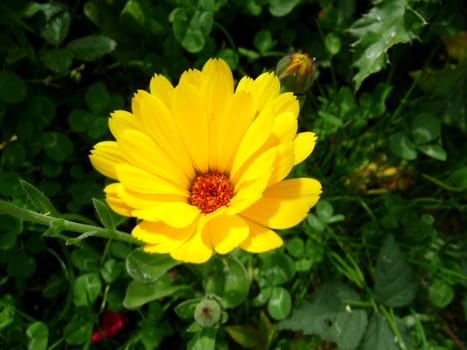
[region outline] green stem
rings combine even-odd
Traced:
[[[126,232],[110,230],[92,225],[78,223],[60,218],[56,218],[27,209],[19,207],[15,205],[2,200],[0,200],[0,213],[4,213],[21,219],[27,221],[39,224],[50,226],[58,223],[63,230],[81,233],[93,232],[93,236],[111,239],[115,239],[124,242],[134,244],[140,244],[140,242]]]
[[[421,176],[425,179],[431,182],[448,191],[453,192],[460,192],[464,190],[461,188],[454,187],[446,184],[439,180],[429,175],[422,173]]]

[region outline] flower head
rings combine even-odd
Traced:
[[[113,312],[109,310],[105,310],[100,319],[100,326],[101,330],[96,330],[92,332],[91,338],[91,342],[94,343],[102,341],[105,337],[111,337],[115,336],[118,332],[124,325],[123,317],[121,312]]]
[[[303,93],[311,87],[313,80],[313,74],[315,62],[315,58],[311,58],[306,54],[299,52],[286,55],[278,61],[276,68],[276,73],[280,80],[283,88],[286,91],[290,91],[296,93]]]
[[[100,172],[116,181],[105,188],[107,204],[120,215],[136,217],[139,221],[132,231],[132,235],[145,243],[144,250],[150,253],[168,253],[176,260],[194,263],[202,263],[208,260],[214,252],[225,254],[238,247],[250,252],[264,252],[282,246],[282,238],[272,230],[289,228],[299,223],[319,198],[321,186],[317,180],[309,178],[285,179],[294,165],[304,160],[313,150],[317,138],[313,132],[297,133],[298,102],[292,93],[280,93],[279,79],[272,73],[264,73],[254,80],[244,76],[235,88],[230,67],[221,59],[209,59],[201,70],[189,70],[183,73],[177,86],[173,86],[165,77],[156,74],[151,80],[149,92],[138,90],[132,99],[132,113],[121,110],[113,112],[108,124],[116,141],[104,141],[95,145],[90,156],[91,163]]]
[[[212,327],[220,322],[222,315],[222,310],[220,305],[214,298],[205,297],[198,303],[195,309],[194,313],[194,317],[196,321],[200,326],[205,327]]]

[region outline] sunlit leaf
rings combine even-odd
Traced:
[[[19,180],[23,190],[26,194],[31,203],[37,211],[41,212],[39,213],[55,216],[59,216],[58,212],[55,208],[51,202],[44,193],[31,184],[23,180]]]
[[[132,309],[137,308],[151,301],[166,297],[173,297],[178,294],[187,295],[192,292],[190,287],[186,285],[173,285],[166,277],[165,279],[160,279],[154,282],[147,283],[136,281],[131,281],[128,286],[124,297],[123,304],[126,308]]]
[[[157,280],[168,271],[172,268],[180,264],[180,262],[173,259],[168,255],[160,254],[151,254],[145,253],[141,248],[135,250],[130,254],[128,256],[126,260],[126,268],[129,275],[137,281],[144,282],[153,282]]]
[[[353,43],[354,51],[353,65],[359,70],[354,78],[356,89],[360,88],[363,81],[370,75],[383,69],[389,61],[387,53],[390,48],[397,44],[410,42],[416,38],[422,27],[426,24],[425,20],[408,5],[409,0],[390,0],[386,1],[374,1],[374,7],[366,14],[352,25],[349,31],[357,40]]]

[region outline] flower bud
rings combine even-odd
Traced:
[[[194,317],[199,325],[206,328],[211,327],[219,323],[222,315],[221,305],[215,300],[211,298],[203,298],[196,307],[194,313]]]
[[[311,87],[313,79],[313,74],[315,58],[311,58],[306,54],[299,52],[287,55],[280,59],[276,66],[276,74],[281,82],[281,87],[283,91],[288,91],[296,93],[303,93]]]

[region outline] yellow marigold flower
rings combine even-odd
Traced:
[[[309,178],[285,179],[294,165],[304,160],[313,150],[317,138],[313,132],[297,133],[298,102],[292,93],[280,93],[279,79],[272,73],[265,73],[254,79],[243,77],[235,88],[230,67],[221,59],[209,59],[201,70],[188,70],[181,75],[178,85],[174,86],[164,77],[156,74],[151,80],[149,92],[138,90],[132,99],[132,113],[120,110],[113,112],[109,121],[109,127],[116,140],[100,142],[94,146],[90,156],[91,163],[99,172],[117,181],[105,187],[106,201],[112,209],[122,215],[135,217],[140,219],[131,234],[145,243],[144,250],[150,253],[168,253],[176,260],[193,263],[202,263],[209,260],[214,251],[224,255],[238,247],[253,253],[269,251],[282,245],[282,239],[272,230],[289,228],[299,223],[319,198],[321,186],[317,180]]]

